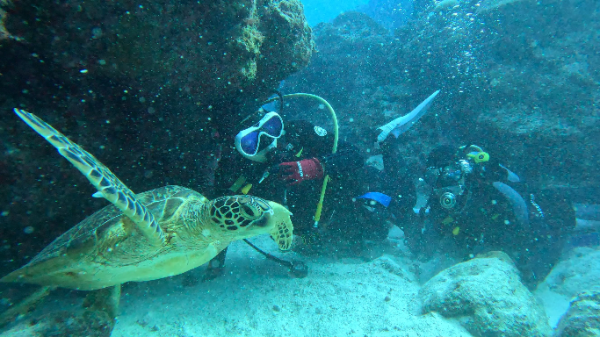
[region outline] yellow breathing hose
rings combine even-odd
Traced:
[[[334,141],[332,150],[332,154],[336,154],[337,150],[339,135],[339,130],[337,118],[336,114],[333,108],[326,100],[319,96],[311,94],[303,93],[297,93],[285,95],[282,97],[287,98],[304,97],[314,99],[322,103],[327,109],[330,113],[333,122],[334,130]],[[315,222],[313,227],[317,228],[320,220],[321,216],[326,189],[328,182],[330,179],[329,175],[326,175],[323,182],[319,199],[314,217]],[[267,103],[275,100],[279,98],[273,98],[264,103]]]

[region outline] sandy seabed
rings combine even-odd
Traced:
[[[201,278],[204,269],[200,268],[185,275],[149,282],[125,285],[121,299],[121,311],[112,337],[152,336],[286,336],[471,336],[457,322],[445,319],[437,313],[421,315],[418,297],[419,285],[410,269],[410,261],[405,258],[401,250],[388,247],[382,256],[369,262],[355,258],[345,259],[308,258],[292,252],[281,255],[267,236],[252,240],[263,248],[286,259],[303,260],[310,268],[309,275],[304,279],[290,278],[285,268],[265,258],[242,242],[232,243],[228,253],[225,275],[214,280],[189,286],[182,286],[191,278]]]
[[[354,250],[349,246],[332,247],[318,256],[307,256],[292,252],[282,254],[268,236],[253,238],[253,242],[264,250],[287,260],[301,260],[309,266],[309,275],[304,278],[294,278],[288,275],[287,269],[266,258],[241,241],[232,243],[229,248],[224,276],[203,283],[204,266],[180,275],[148,282],[123,284],[119,314],[111,337],[177,337],[246,336],[250,337],[307,336],[313,337],[354,336],[407,336],[440,337],[471,336],[456,320],[444,318],[438,313],[422,313],[418,293],[421,287],[418,279],[425,280],[454,263],[439,256],[426,263],[415,262],[404,245],[402,232],[396,228],[385,243],[369,245],[368,249]],[[577,249],[566,255],[534,293],[545,309],[551,326],[555,327],[569,306],[569,301],[578,291],[596,283],[599,275],[600,247]],[[80,312],[86,292],[57,289],[32,313],[19,320],[14,327],[0,334],[1,336],[28,337],[33,335],[35,325],[23,324],[24,320],[59,312]]]

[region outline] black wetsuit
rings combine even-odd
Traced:
[[[484,165],[475,164],[473,172],[466,176],[464,182],[465,189],[463,194],[457,197],[455,206],[450,208],[442,207],[441,195],[432,192],[428,202],[430,209],[428,214],[420,213],[420,220],[415,221],[419,226],[405,226],[405,234],[409,248],[414,252],[430,256],[436,250],[467,259],[479,253],[495,250],[504,251],[512,257],[522,274],[523,281],[532,285],[543,280],[559,257],[563,246],[570,232],[575,226],[575,214],[570,202],[559,193],[549,190],[533,191],[524,183],[511,183],[506,180],[506,171],[500,167],[496,161],[492,160]],[[496,187],[499,182],[516,193],[519,205]],[[437,181],[435,188],[440,188]]]

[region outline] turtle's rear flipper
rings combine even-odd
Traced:
[[[57,148],[59,153],[73,164],[97,189],[102,196],[109,201],[119,209],[136,224],[140,231],[153,243],[159,245],[165,244],[166,238],[154,217],[139,200],[137,200],[133,192],[124,184],[105,166],[93,156],[38,117],[26,111],[14,108],[15,113],[26,123],[55,147]]]
[[[25,336],[70,336],[109,337],[115,325],[115,319],[118,309],[121,291],[120,285],[90,292],[84,301],[83,308],[66,310],[44,310],[27,319],[19,320],[6,331],[0,333],[0,337]],[[44,287],[13,308],[10,317],[3,313],[2,318],[8,318],[3,323],[10,323],[15,316],[25,313],[45,295],[50,287]],[[17,308],[26,310],[17,311]]]
[[[19,303],[8,309],[0,314],[0,326],[4,326],[14,320],[17,316],[26,314],[38,303],[49,294],[53,287],[44,286],[46,287],[42,287],[32,294],[28,296],[23,300]]]
[[[121,286],[122,285],[118,284],[112,287],[105,288],[90,292],[86,297],[83,304],[84,308],[96,311],[103,312],[107,313],[110,319],[114,320],[117,315],[120,301],[121,293]]]

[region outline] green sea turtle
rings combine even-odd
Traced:
[[[209,261],[233,241],[247,238],[262,234],[270,234],[282,251],[291,248],[293,227],[288,210],[278,203],[247,195],[222,197],[211,200],[192,190],[178,186],[166,186],[135,195],[106,167],[94,157],[38,117],[24,110],[14,109],[17,115],[58,150],[60,154],[72,163],[98,190],[93,197],[103,197],[113,204],[98,211],[58,238],[26,265],[2,278],[0,282],[19,282],[83,290],[96,290],[132,281],[147,281],[180,274],[197,267]]]

